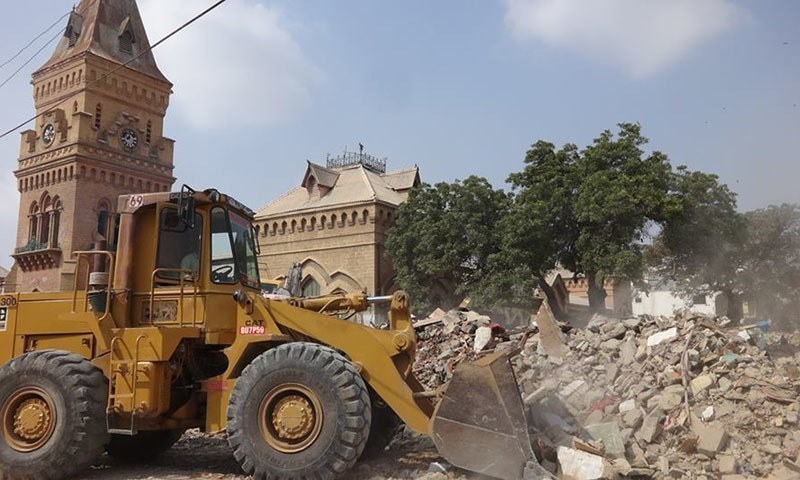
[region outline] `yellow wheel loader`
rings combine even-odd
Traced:
[[[251,209],[214,189],[198,193],[185,186],[180,192],[126,195],[119,198],[120,223],[116,250],[77,251],[77,269],[72,292],[0,294],[0,479],[61,479],[81,471],[103,452],[127,460],[146,460],[170,448],[187,428],[198,428],[210,432],[226,430],[232,451],[246,473],[257,479],[341,479],[361,456],[382,451],[391,437],[389,430],[397,417],[413,431],[431,436],[440,453],[456,466],[504,479],[521,479],[527,470],[536,479],[539,468],[532,451],[521,400],[507,354],[492,355],[458,369],[445,391],[426,392],[411,372],[417,340],[410,321],[408,296],[400,291],[389,297],[367,297],[363,292],[308,298],[271,299],[261,295]],[[342,319],[380,302],[389,303],[389,329],[376,329]]]

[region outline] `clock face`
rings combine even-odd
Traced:
[[[131,129],[124,129],[120,134],[120,139],[123,146],[128,149],[133,150],[138,144],[138,137],[135,131]]]
[[[55,136],[55,129],[53,124],[48,124],[43,128],[42,138],[45,144],[50,144],[54,140]]]

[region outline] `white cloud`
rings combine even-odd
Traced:
[[[621,66],[634,78],[648,77],[689,55],[701,44],[736,26],[748,13],[727,0],[507,0],[506,23],[520,39],[536,38],[554,46],[565,47],[586,55]]]
[[[270,126],[290,122],[311,104],[311,89],[321,80],[321,74],[306,58],[286,26],[288,22],[275,10],[244,0],[229,0],[155,49],[154,54],[161,70],[175,84],[171,110],[183,117],[194,127],[206,129],[236,126]],[[166,34],[212,4],[212,0],[139,0],[139,6],[151,43],[155,43]]]

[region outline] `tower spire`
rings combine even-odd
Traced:
[[[143,52],[148,51],[131,62],[128,66],[133,69],[162,81],[168,81],[158,67],[150,50],[150,44],[135,0],[81,0],[71,13],[62,38],[51,57],[34,75],[38,74],[71,58],[90,53],[119,64],[125,63]]]

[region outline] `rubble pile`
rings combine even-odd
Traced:
[[[586,480],[604,478],[671,478],[736,480],[745,478],[800,479],[800,334],[765,334],[759,326],[733,327],[722,320],[684,312],[673,317],[642,317],[619,320],[595,315],[585,328],[573,328],[566,334],[544,328],[552,319],[537,318],[539,331],[526,339],[520,334],[506,336],[494,334],[486,346],[476,345],[478,328],[491,326],[491,320],[470,312],[442,312],[441,321],[419,329],[421,359],[416,369],[422,382],[432,388],[445,381],[457,362],[480,356],[485,349],[502,348],[524,342],[523,351],[512,360],[529,419],[534,449],[545,468],[564,477]],[[562,342],[563,349],[553,349],[553,343]]]
[[[501,326],[492,322],[490,317],[466,309],[445,311],[437,309],[427,319],[416,324],[418,339],[417,353],[413,371],[418,380],[427,388],[434,389],[449,381],[456,366],[461,362],[474,360],[482,353],[493,350],[498,343],[508,339],[505,329]]]

